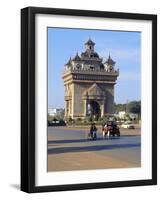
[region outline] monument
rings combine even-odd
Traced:
[[[114,93],[114,86],[116,83],[117,78],[119,74],[119,69],[115,70],[115,63],[109,54],[108,58],[104,63],[102,58],[96,53],[94,48],[95,44],[90,38],[85,44],[85,52],[82,52],[81,55],[76,54],[76,56],[68,61],[65,65],[65,69],[64,69],[62,78],[63,78],[65,90],[65,117],[67,118],[71,117],[72,119],[76,119],[80,118],[83,119],[89,116],[93,117],[97,119],[106,115],[113,113]]]

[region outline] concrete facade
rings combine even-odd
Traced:
[[[62,77],[64,82],[65,92],[65,117],[71,117],[72,119],[83,118],[90,116],[97,118],[102,117],[105,115],[113,113],[114,93],[114,86],[116,83],[117,78],[119,74],[119,70],[114,69],[115,62],[111,59],[110,54],[106,62],[103,63],[101,58],[99,56],[94,50],[95,43],[90,39],[85,43],[85,51],[79,56],[77,52],[76,56],[72,59],[70,58],[68,62],[65,66],[65,69]]]

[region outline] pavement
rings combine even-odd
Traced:
[[[102,127],[98,127],[97,140],[94,141],[86,138],[88,131],[87,127],[48,127],[48,171],[60,171],[83,170],[101,169],[120,168],[126,168],[141,167],[141,141],[140,128],[132,129],[120,129],[121,133],[121,137],[113,137],[109,139],[102,139],[101,128]]]

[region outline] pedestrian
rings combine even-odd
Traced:
[[[95,124],[96,123],[92,123],[90,129],[90,134],[92,139],[96,139],[97,137],[97,128]]]
[[[102,128],[103,138],[106,138],[107,130],[107,123],[106,123],[102,125]]]

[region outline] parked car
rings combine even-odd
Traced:
[[[107,121],[103,126],[102,130],[103,132],[103,137],[105,138],[107,136],[120,136],[120,131],[118,125],[117,127],[117,122],[115,121]]]
[[[66,126],[66,124],[64,120],[59,120],[55,119],[51,121],[48,120],[48,126]]]
[[[134,129],[136,127],[130,122],[132,121],[128,121],[124,122],[121,126],[123,128],[130,129]]]

